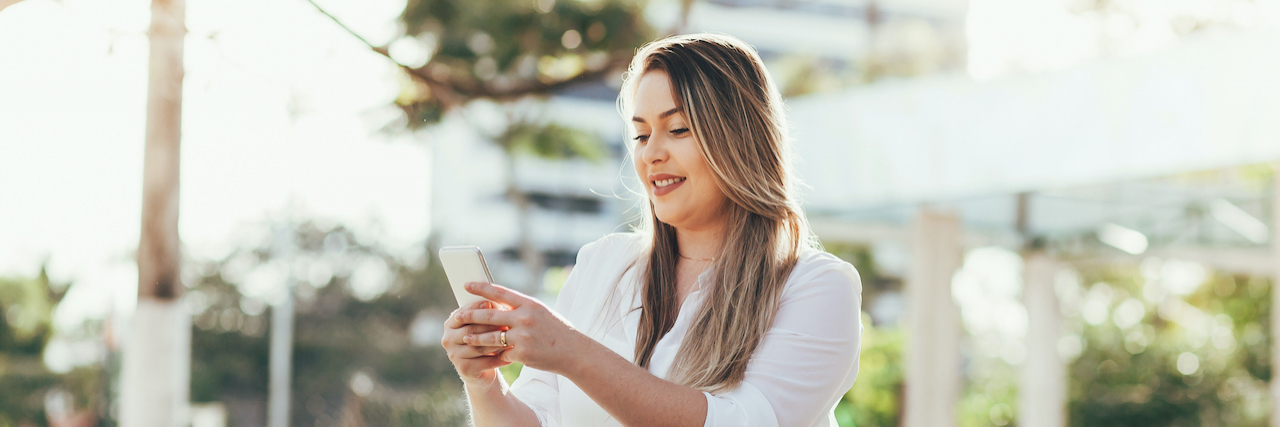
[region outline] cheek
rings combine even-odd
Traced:
[[[713,181],[709,175],[703,179],[701,184],[698,189],[698,194],[697,198],[701,204],[707,207],[718,207],[726,203],[728,199]]]
[[[641,159],[642,152],[633,149],[631,152],[631,156],[633,161],[633,167],[635,170],[638,178],[643,184],[646,178],[643,168],[643,163]]]

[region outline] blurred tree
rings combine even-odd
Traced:
[[[1071,426],[1262,426],[1267,424],[1269,367],[1270,283],[1265,279],[1210,273],[1194,292],[1185,296],[1169,292],[1164,284],[1175,277],[1158,278],[1161,260],[1147,260],[1142,269],[1127,267],[1086,268],[1080,271],[1085,283],[1095,283],[1075,296],[1082,302],[1083,321],[1079,323],[1085,349],[1069,367],[1071,375],[1069,414]]]
[[[411,130],[438,123],[447,112],[481,99],[507,104],[524,99],[546,97],[575,85],[597,82],[618,83],[637,47],[652,39],[653,33],[643,18],[641,2],[617,0],[513,0],[486,1],[448,0],[409,0],[401,17],[406,35],[386,46],[376,46],[356,33],[312,0],[308,2],[374,51],[396,62],[409,78],[402,80],[402,91],[394,102],[405,114],[404,126]],[[508,108],[506,127],[489,137],[504,150],[507,177],[505,194],[517,208],[519,231],[518,255],[529,272],[529,283],[538,284],[546,263],[530,242],[529,201],[514,179],[516,155],[530,155],[554,159],[574,158],[601,159],[602,141],[586,132],[520,118]]]
[[[45,349],[53,335],[52,317],[53,309],[62,299],[67,289],[67,284],[52,283],[43,267],[36,278],[0,277],[0,427],[29,426],[44,426],[67,419],[96,420],[104,408],[105,398],[103,384],[105,380],[98,366],[78,367],[67,373],[52,373],[43,361]]]
[[[183,46],[186,33],[185,16],[185,0],[152,0],[151,5],[151,24],[148,34],[150,47],[141,221],[141,234],[137,255],[138,277],[138,299],[121,376],[120,420],[123,424],[140,427],[166,427],[185,424],[190,360],[190,339],[189,318],[178,302],[182,286],[179,272],[181,256],[178,232],[179,178],[183,75]]]
[[[225,258],[190,267],[201,273],[186,297],[195,313],[192,400],[196,402],[223,401],[228,407],[232,425],[260,425],[265,418],[268,362],[267,328],[270,304],[283,290],[285,274],[296,277],[296,323],[290,420],[296,425],[462,426],[466,423],[461,383],[438,343],[443,321],[456,305],[442,270],[434,258],[403,261],[376,244],[367,244],[345,227],[322,227],[309,222],[294,227],[296,248],[288,258],[274,257],[271,240],[240,249]]]
[[[863,314],[864,329],[863,334],[858,377],[853,386],[837,405],[835,413],[838,423],[843,427],[891,427],[898,426],[902,417],[903,381],[902,353],[905,337],[900,328],[879,328],[872,324],[869,316]]]
[[[387,46],[374,45],[344,25],[312,0],[308,2],[374,51],[395,61],[410,78],[396,102],[408,116],[407,127],[414,128],[437,123],[446,111],[477,99],[489,99],[502,102],[549,95],[575,84],[619,77],[639,45],[652,39],[653,33],[643,19],[641,3],[618,0],[505,0],[480,2],[463,0],[409,0],[401,17],[407,36]],[[391,48],[400,46],[423,53],[426,60],[419,64],[398,61]]]

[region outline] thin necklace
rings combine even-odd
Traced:
[[[711,262],[715,260],[715,258],[707,259],[691,258],[678,253],[678,257],[686,259],[689,260],[707,262]]]

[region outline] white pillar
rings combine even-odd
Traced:
[[[1280,315],[1275,314],[1276,308],[1280,306],[1280,284],[1280,164],[1276,164],[1273,168],[1274,172],[1272,194],[1272,206],[1271,237],[1272,248],[1271,252],[1272,264],[1274,269],[1272,281],[1272,312],[1271,321],[1272,347],[1271,366],[1280,368]],[[1270,384],[1271,398],[1271,427],[1280,427],[1280,369],[1273,368]]]
[[[120,425],[124,427],[180,427],[189,425],[189,400],[191,356],[191,316],[184,305],[177,300],[163,301],[150,298],[140,298],[133,315],[131,332],[124,353],[122,371],[130,374],[122,374]]]
[[[292,350],[294,326],[294,279],[289,274],[283,284],[285,296],[283,302],[272,306],[269,351],[268,417],[267,427],[289,427],[291,392]],[[275,231],[275,239],[273,247],[273,256],[286,260],[291,260],[294,244],[293,239],[294,233],[292,224],[285,226],[279,226]]]
[[[1054,289],[1054,277],[1058,267],[1054,260],[1040,252],[1024,253],[1023,299],[1028,315],[1028,327],[1026,341],[1028,351],[1026,360],[1020,369],[1019,384],[1018,425],[1042,427],[1062,427],[1066,425],[1067,381],[1066,366],[1057,352],[1057,343],[1061,333],[1061,311]]]
[[[914,220],[911,232],[911,257],[906,286],[907,301],[906,314],[908,339],[906,348],[905,397],[904,427],[952,427],[957,425],[956,408],[959,399],[961,378],[959,350],[962,328],[958,309],[952,297],[951,284],[953,275],[961,266],[963,251],[961,240],[961,226],[956,216],[922,209]]]
[[[268,427],[287,427],[289,423],[291,391],[291,366],[294,314],[294,299],[290,288],[284,303],[271,307],[271,319],[269,367],[268,423]]]

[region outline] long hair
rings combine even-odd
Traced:
[[[668,379],[709,393],[735,388],[743,380],[748,362],[770,328],[780,303],[783,287],[803,248],[817,245],[793,193],[795,186],[789,160],[789,142],[781,97],[754,49],[734,37],[710,34],[672,36],[643,46],[630,64],[620,97],[624,119],[632,116],[638,82],[644,73],[661,69],[669,75],[677,105],[686,114],[701,153],[715,176],[717,187],[730,199],[724,245],[713,263],[710,283],[703,284],[704,301],[697,313],[668,374]],[[676,271],[679,253],[675,228],[657,219],[650,199],[640,229],[653,237],[640,281],[641,314],[634,359],[639,366],[648,368],[657,341],[673,327],[678,313]]]

